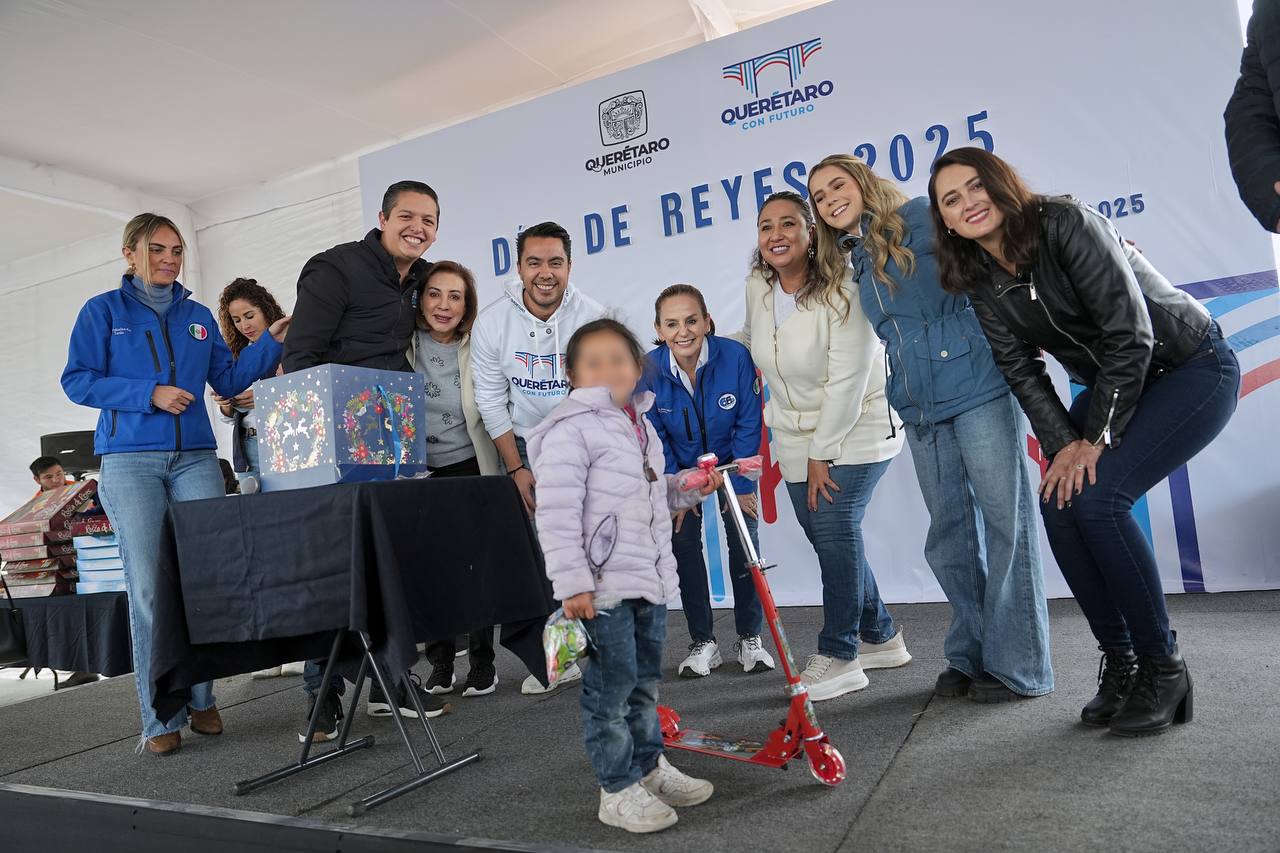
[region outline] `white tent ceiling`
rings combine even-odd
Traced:
[[[587,0],[227,0],[211,3],[156,0],[0,0],[0,188],[22,192],[0,197],[0,217],[21,227],[0,229],[0,263],[115,229],[119,217],[137,210],[129,201],[167,200],[182,205],[266,182],[626,67],[821,2],[816,0],[645,0],[636,3]],[[74,179],[93,178],[95,191]],[[67,201],[89,209],[65,211]]]

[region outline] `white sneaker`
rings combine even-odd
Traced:
[[[643,787],[639,782],[619,792],[610,794],[601,789],[598,817],[602,823],[634,833],[646,833],[664,830],[677,823],[678,817],[674,810]]]
[[[300,676],[304,674],[305,662],[293,662],[285,664],[280,667],[280,674],[283,676]]]
[[[521,686],[521,693],[525,695],[536,695],[550,692],[567,683],[580,680],[582,676],[582,672],[576,663],[571,665],[568,669],[556,682],[554,686],[544,687],[532,673],[525,679]]]
[[[696,642],[690,645],[690,651],[688,655],[680,664],[678,668],[678,675],[685,677],[704,677],[709,675],[711,670],[719,667],[723,662],[716,643],[712,640]]]
[[[270,667],[252,672],[251,677],[254,679],[266,679],[278,677],[282,674],[280,665],[274,667]]]
[[[712,782],[691,777],[672,766],[664,755],[659,757],[657,766],[641,780],[640,785],[651,794],[669,806],[676,807],[684,807],[698,805],[708,800],[715,790]]]
[[[817,654],[810,656],[801,677],[802,683],[808,688],[809,696],[812,701],[823,701],[866,688],[869,682],[858,659],[849,661],[833,658],[825,655]]]
[[[759,672],[775,669],[775,663],[768,651],[763,647],[760,635],[755,635],[740,638],[736,644],[738,659],[745,673]]]
[[[900,628],[891,639],[883,643],[876,644],[863,641],[860,645],[858,658],[863,669],[893,668],[902,666],[911,661],[912,657],[906,647],[903,633]]]

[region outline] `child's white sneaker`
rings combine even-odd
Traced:
[[[826,655],[816,654],[810,657],[801,676],[801,680],[808,690],[810,701],[819,701],[828,700],[847,693],[863,689],[870,683],[858,659],[848,660],[837,659]]]
[[[690,647],[689,654],[680,664],[678,668],[678,675],[685,677],[704,677],[709,675],[712,669],[718,668],[723,662],[715,640],[694,642]]]
[[[553,686],[543,686],[536,677],[531,674],[524,681],[521,686],[521,693],[525,695],[537,695],[550,692],[569,682],[581,680],[582,672],[578,665],[575,663],[570,665],[566,671]]]
[[[675,824],[679,818],[675,811],[644,788],[639,782],[619,792],[609,793],[601,789],[600,803],[598,813],[599,820],[606,825],[623,829],[633,833],[645,833],[661,831]]]
[[[709,781],[690,777],[672,766],[664,755],[659,757],[657,766],[641,780],[640,785],[651,794],[669,806],[676,807],[684,807],[698,805],[709,799],[714,791],[714,785]]]
[[[742,638],[737,641],[738,660],[745,673],[759,672],[775,669],[775,663],[768,651],[763,647],[761,638],[759,634]]]

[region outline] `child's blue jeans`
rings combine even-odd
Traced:
[[[665,605],[655,605],[641,599],[630,599],[583,622],[592,643],[585,669],[580,699],[585,747],[600,784],[607,793],[616,793],[637,782],[654,769],[664,749],[657,709],[667,611]]]

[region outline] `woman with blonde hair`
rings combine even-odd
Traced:
[[[224,730],[209,681],[192,686],[188,709],[168,720],[159,720],[152,706],[151,635],[159,547],[164,516],[169,503],[224,496],[225,488],[208,413],[201,402],[206,384],[225,397],[234,397],[278,364],[289,318],[277,319],[257,342],[245,348],[236,360],[219,334],[211,310],[195,301],[177,279],[183,264],[185,243],[173,221],[152,212],[134,217],[125,227],[121,251],[128,265],[119,287],[90,299],[81,310],[73,328],[62,386],[72,402],[99,409],[94,451],[101,456],[99,498],[118,535],[128,594],[133,664],[143,726],[143,748],[155,755],[170,755],[180,748],[182,727],[188,723],[198,735],[219,735]]]
[[[815,258],[813,217],[804,199],[792,191],[771,194],[758,212],[757,245],[746,287],[746,321],[740,337],[771,389],[765,412],[773,449],[798,520],[818,557],[823,587],[823,626],[818,639],[818,653],[809,657],[802,678],[814,702],[867,687],[866,669],[902,666],[911,659],[902,636],[885,607],[865,555],[861,524],[875,486],[904,442],[891,428],[891,417],[884,393],[883,349],[855,297],[850,273],[831,280],[820,273]]]
[[[809,171],[810,200],[817,217],[818,266],[827,280],[840,280],[852,266],[861,306],[885,346],[889,366],[888,399],[902,420],[930,521],[924,556],[952,605],[953,617],[943,646],[948,665],[938,678],[934,690],[940,696],[963,696],[984,704],[1047,694],[1053,690],[1047,614],[1031,484],[1023,459],[1024,429],[1021,413],[967,298],[942,289],[935,257],[935,240],[927,198],[907,199],[894,185],[851,156],[837,154],[823,159]]]

